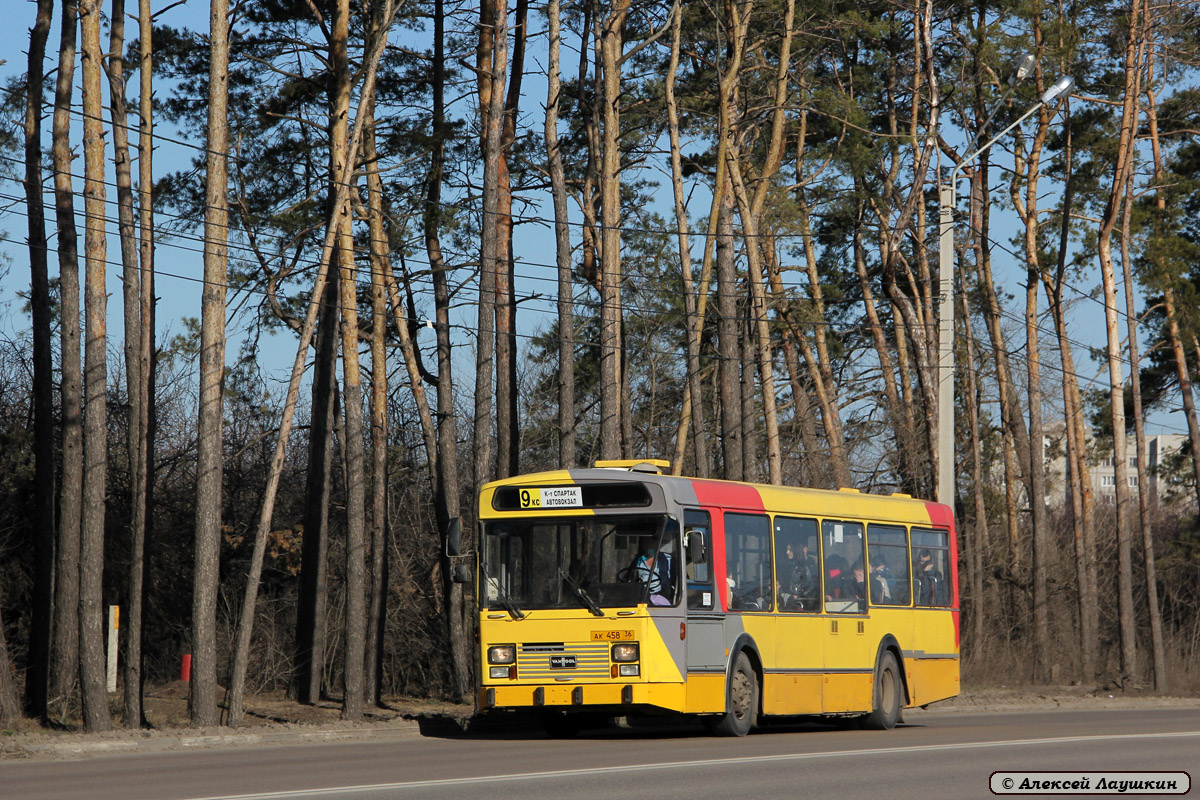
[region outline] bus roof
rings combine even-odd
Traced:
[[[482,488],[481,499],[488,498],[501,486],[566,486],[599,483],[616,483],[629,482],[659,485],[666,495],[683,505],[715,506],[742,511],[806,514],[823,517],[843,516],[918,524],[951,525],[952,515],[948,507],[902,494],[876,495],[862,493],[855,489],[830,490],[667,475],[626,468],[603,467],[550,471],[521,475],[488,483]]]

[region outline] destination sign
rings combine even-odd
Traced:
[[[521,509],[579,508],[583,506],[582,493],[581,487],[576,486],[570,487],[532,488],[521,488],[519,495]]]

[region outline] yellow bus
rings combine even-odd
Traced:
[[[924,706],[959,692],[959,624],[956,540],[950,508],[904,495],[883,496],[670,476],[664,460],[596,462],[595,468],[542,472],[488,483],[481,489],[478,579],[480,660],[479,709],[535,711],[552,735],[571,735],[601,716],[674,713],[699,716],[714,734],[743,736],[766,718],[823,714],[881,730],[895,726],[904,707]]]

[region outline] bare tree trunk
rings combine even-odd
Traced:
[[[301,567],[297,604],[293,691],[300,703],[315,703],[321,699],[327,631],[327,598],[329,518],[333,448],[332,433],[335,413],[334,400],[336,377],[339,276],[335,273],[328,282],[320,301],[313,368],[311,414],[309,429],[303,536],[301,544]]]
[[[982,445],[979,433],[979,419],[978,400],[979,386],[975,364],[974,335],[971,326],[971,315],[965,290],[957,292],[961,305],[961,320],[966,359],[966,399],[971,455],[973,511],[972,540],[967,559],[971,592],[971,620],[972,640],[970,652],[974,661],[978,662],[984,638],[985,602],[983,553],[987,539],[987,517],[984,480],[984,467]]]
[[[442,535],[443,553],[449,520],[460,515],[460,478],[458,470],[456,419],[450,327],[450,294],[447,271],[440,244],[441,190],[445,156],[445,143],[450,134],[445,118],[445,42],[443,0],[435,0],[434,37],[432,72],[432,152],[423,222],[426,250],[429,257],[434,285],[438,370],[437,383],[437,465],[435,488],[435,510]],[[456,688],[461,699],[471,696],[473,655],[471,650],[470,633],[474,627],[470,620],[471,610],[466,601],[463,585],[452,582],[452,568],[447,558],[442,560],[443,590],[448,598],[447,631],[453,660]],[[464,545],[470,549],[471,526],[464,526]]]
[[[365,170],[367,177],[367,201],[365,210],[368,224],[372,309],[371,362],[371,472],[368,601],[364,698],[370,704],[381,707],[389,571],[388,546],[388,381],[386,351],[387,337],[387,276],[390,270],[390,243],[384,223],[384,199],[375,144],[376,126],[374,96],[364,106],[364,112],[370,115],[365,128]],[[370,42],[378,42],[382,5],[375,1],[371,6]],[[436,470],[432,486],[436,487]]]
[[[371,374],[371,473],[368,587],[369,587],[366,638],[366,666],[364,697],[367,702],[376,706],[382,705],[383,662],[389,576],[387,498],[388,479],[387,466],[388,449],[386,331],[387,312],[383,265],[373,258],[371,273],[372,301]],[[377,205],[382,199],[371,195],[372,215],[382,211]]]
[[[917,445],[916,440],[915,425],[902,399],[896,380],[896,373],[885,334],[886,329],[877,309],[870,277],[867,271],[865,248],[862,239],[862,219],[858,219],[852,234],[855,267],[863,297],[864,307],[884,386],[884,400],[896,441],[898,457],[897,471],[906,477],[912,489],[918,484],[917,466],[910,454]],[[805,360],[810,362],[810,374],[816,361],[805,351]]]
[[[809,294],[814,306],[818,324],[813,327],[813,338],[816,353],[810,352],[808,341],[798,330],[794,332],[809,365],[811,379],[815,387],[830,455],[830,463],[833,473],[834,487],[853,487],[854,483],[850,470],[837,398],[837,387],[833,377],[824,321],[827,320],[824,297],[817,266],[817,256],[810,225],[810,209],[801,189],[798,198],[802,242],[805,253],[806,269],[809,280]]]
[[[750,205],[736,160],[736,149],[730,148],[730,170],[734,191],[742,211],[743,228],[747,241],[746,249],[749,272],[748,279],[750,291],[750,320],[754,327],[747,330],[747,337],[753,337],[762,389],[768,462],[768,481],[776,485],[782,484],[782,461],[776,405],[773,360],[768,325],[759,229],[757,223],[757,214]],[[743,411],[748,412],[749,408],[744,406]],[[753,415],[746,413],[748,419]]]
[[[107,336],[106,249],[105,168],[101,89],[102,53],[100,46],[100,0],[88,0],[81,8],[85,176],[85,250],[86,262],[85,313],[86,317],[83,498],[85,512],[82,519],[80,557],[80,678],[85,728],[89,731],[107,730],[111,727],[106,688],[104,645],[105,620],[102,591],[104,556],[105,507],[107,488]]]
[[[141,276],[135,223],[131,160],[127,129],[128,117],[123,60],[125,0],[113,0],[110,33],[108,69],[119,227],[123,270],[124,346],[129,414],[127,441],[131,493],[130,500],[128,592],[125,602],[124,624],[120,627],[124,657],[124,726],[137,729],[142,723],[141,638],[141,613],[145,512],[145,423],[142,417],[145,409],[143,365],[141,359],[141,333],[144,323],[141,317]]]
[[[1129,13],[1130,23],[1125,53],[1124,98],[1114,177],[1100,222],[1097,241],[1104,294],[1113,442],[1113,461],[1116,485],[1115,508],[1118,563],[1118,613],[1120,633],[1121,684],[1136,678],[1136,633],[1133,604],[1131,539],[1128,515],[1128,467],[1121,346],[1111,236],[1119,217],[1136,145],[1139,84],[1138,47],[1141,15],[1144,7],[1142,0],[1130,0]]]
[[[979,226],[981,250],[977,268],[979,285],[983,291],[983,309],[994,360],[1004,446],[1004,452],[1006,527],[1011,559],[1009,570],[1015,573],[1019,563],[1018,533],[1015,494],[1015,488],[1023,474],[1016,465],[1029,463],[1029,436],[1020,412],[1021,407],[1008,356],[1010,351],[1003,328],[1003,315],[991,268],[990,247],[990,189],[987,154],[984,153],[979,166],[980,208]]]
[[[342,353],[344,384],[345,440],[343,451],[347,466],[347,530],[346,553],[345,661],[344,668],[345,690],[342,718],[353,721],[361,718],[364,704],[364,684],[366,607],[365,538],[366,493],[365,460],[362,426],[362,395],[360,366],[358,360],[358,320],[356,298],[357,281],[353,258],[353,241],[348,207],[341,210],[343,232],[340,253],[342,261],[341,301],[342,309]]]
[[[561,17],[559,0],[550,0],[547,11],[549,30],[548,94],[544,131],[554,210],[558,299],[557,307],[559,327],[558,392],[559,466],[564,469],[576,466],[575,376],[574,365],[575,332],[574,323],[573,270],[567,201],[568,197],[565,175],[557,128],[561,89],[560,66]],[[673,77],[668,74],[668,107],[671,108]]]
[[[751,304],[748,300],[740,305],[739,332],[739,359],[742,378],[740,385],[742,415],[741,420],[742,461],[743,465],[743,480],[751,482],[761,481],[758,457],[758,421],[760,413],[755,399],[756,371],[755,352],[757,348],[751,315]]]
[[[499,262],[501,247],[498,240],[499,231],[494,222],[500,212],[500,178],[502,151],[503,109],[503,79],[507,71],[507,0],[483,0],[480,9],[480,41],[477,59],[477,73],[479,85],[479,106],[482,117],[484,169],[482,194],[483,208],[478,305],[474,421],[474,478],[476,487],[482,486],[491,477],[491,439],[494,360],[494,327],[498,296],[497,291],[498,271],[506,266]]]
[[[24,125],[25,169],[24,185],[28,227],[28,247],[31,277],[30,292],[33,344],[34,509],[34,568],[24,702],[25,713],[46,721],[48,713],[54,582],[55,484],[53,369],[51,346],[51,314],[44,204],[42,192],[42,145],[41,132],[44,98],[44,60],[53,7],[53,0],[38,0],[35,24],[31,29],[27,65],[27,88]],[[0,670],[6,674],[0,678],[0,707],[5,707],[4,681],[12,688],[7,654],[0,629]],[[0,710],[0,717],[11,709]]]
[[[78,28],[78,0],[65,0],[63,8],[52,133],[55,202],[62,315],[60,338],[61,362],[62,465],[58,536],[55,554],[55,581],[51,695],[60,705],[58,715],[65,718],[74,695],[78,673],[79,621],[79,571],[82,506],[83,458],[80,293],[77,232],[75,227],[74,196],[71,173],[70,119]]]
[[[516,141],[516,125],[523,75],[527,33],[528,0],[517,0],[513,33],[511,72],[505,104],[500,151],[498,213],[493,222],[497,227],[497,311],[496,315],[497,423],[497,477],[508,477],[519,472],[519,427],[516,359],[516,311],[513,239],[511,175],[508,165],[509,154]],[[503,86],[503,75],[497,86]]]
[[[13,677],[12,664],[10,660],[2,615],[0,613],[0,725],[8,726],[17,722],[21,717],[21,708],[18,699],[17,690]]]
[[[702,261],[695,316],[689,322],[691,345],[698,352],[704,325],[709,289],[712,277],[714,246],[718,251],[718,273],[720,273],[721,243],[725,233],[720,226],[727,220],[728,208],[731,201],[729,196],[726,154],[730,146],[731,124],[728,113],[731,104],[725,99],[733,96],[740,68],[741,48],[733,48],[733,54],[720,77],[718,97],[718,133],[715,177],[712,184],[714,188]],[[715,375],[718,390],[714,393],[720,398],[723,406],[726,398],[723,381],[726,352],[721,346],[720,327],[725,318],[721,280],[718,275],[717,295],[718,311],[718,368]],[[733,428],[726,428],[725,411],[723,407],[720,420],[723,476],[731,477],[728,455],[735,448],[740,455],[740,444],[726,441]],[[685,401],[677,429],[677,451],[681,451],[686,443],[692,411],[692,406]],[[682,459],[672,467],[674,474],[681,474]],[[740,35],[731,31],[730,36]]]
[[[723,477],[728,480],[744,480],[745,470],[743,461],[740,356],[739,352],[737,299],[738,295],[732,220],[731,191],[727,185],[720,190],[725,198],[720,205],[717,232],[717,308],[718,370],[720,386],[722,446],[724,472]]]
[[[363,687],[366,612],[365,593],[365,457],[362,430],[362,393],[358,346],[357,282],[349,193],[345,193],[341,202],[331,206],[329,227],[336,230],[332,266],[340,269],[339,300],[341,322],[344,428],[343,454],[346,478],[346,509],[344,653],[344,693],[341,717],[354,722],[361,718],[364,704]],[[337,0],[333,7],[329,45],[331,118],[330,131],[331,179],[353,175],[354,164],[349,159],[349,113],[351,93],[351,78],[347,52],[350,8],[348,0]]]
[[[1085,530],[1089,515],[1085,513],[1085,494],[1090,482],[1090,471],[1086,462],[1086,443],[1076,422],[1076,415],[1083,411],[1076,406],[1075,399],[1079,392],[1062,293],[1066,263],[1074,184],[1073,171],[1073,140],[1068,120],[1066,129],[1063,164],[1066,177],[1061,218],[1058,254],[1054,279],[1044,270],[1041,276],[1055,328],[1063,371],[1063,410],[1069,480],[1068,491],[1071,503],[1072,533],[1076,570],[1080,649],[1080,674],[1083,681],[1092,681],[1096,673],[1096,649],[1099,633],[1091,628],[1090,621],[1095,615],[1095,592],[1089,572]]]
[[[622,378],[621,266],[620,205],[621,168],[619,128],[620,116],[621,59],[623,52],[622,30],[631,0],[614,0],[602,24],[600,41],[603,121],[600,178],[601,214],[600,324],[600,455],[602,459],[622,458],[623,403],[621,398]]]
[[[242,606],[229,693],[229,725],[235,727],[241,722],[246,667],[252,634],[258,585],[287,443],[290,434],[302,376],[320,305],[318,300],[325,293],[340,229],[329,224],[326,230],[319,263],[306,315],[299,332],[299,341],[284,403],[276,445],[269,467],[259,517],[255,531],[253,549]],[[358,156],[364,124],[363,103],[361,98],[354,125],[342,164],[344,169],[330,180],[335,192],[330,200],[332,209],[337,209],[347,202],[351,184],[351,168]],[[385,0],[382,33],[366,58],[362,98],[373,97],[378,65],[387,41],[387,34],[395,12],[393,0]]]
[[[151,539],[154,477],[155,389],[156,359],[154,349],[155,319],[153,181],[153,22],[149,0],[139,0],[139,229],[139,252],[141,275],[139,348],[138,353],[142,382],[139,391],[141,429],[138,434],[142,447],[140,485],[135,479],[134,494],[139,500],[133,511],[133,528],[141,528],[141,552],[131,554],[131,561],[141,561],[141,577],[130,574],[129,627],[140,632],[143,628],[143,607],[150,574],[149,543]],[[137,680],[144,685],[143,650],[137,656]],[[135,678],[129,674],[135,667],[126,663],[126,688]]]
[[[781,164],[794,14],[795,0],[790,0],[786,6],[783,40],[781,44],[773,91],[774,110],[768,147],[752,202],[739,164],[738,148],[731,143],[726,152],[733,189],[740,211],[746,243],[750,302],[749,317],[752,322],[758,371],[761,378],[769,479],[772,484],[782,484],[782,461],[773,372],[773,353],[771,349],[764,281],[763,251],[775,245],[770,237],[760,235],[760,218],[772,180]],[[743,30],[753,7],[752,3],[747,3],[744,11],[733,5],[728,8],[736,30]],[[744,47],[744,37],[738,36],[735,47]],[[732,108],[727,113],[732,126],[735,112]],[[722,97],[720,101],[729,101],[732,97]]]
[[[790,453],[795,466],[787,473],[794,476],[799,485],[808,486],[831,485],[826,474],[818,479],[817,464],[823,457],[817,435],[815,420],[812,413],[814,406],[812,399],[802,380],[800,361],[797,351],[797,344],[803,334],[793,319],[782,277],[782,270],[777,249],[771,248],[764,254],[767,259],[768,282],[773,304],[779,317],[787,326],[782,337],[781,348],[793,398],[792,424],[801,444],[800,451]]]
[[[1136,447],[1137,487],[1138,513],[1142,538],[1144,575],[1148,613],[1150,625],[1155,690],[1161,694],[1167,691],[1167,679],[1161,615],[1158,599],[1155,555],[1148,498],[1151,475],[1147,459],[1147,443],[1140,380],[1140,359],[1137,333],[1138,319],[1135,306],[1133,279],[1133,264],[1130,249],[1134,192],[1132,182],[1126,187],[1122,221],[1121,250],[1126,304],[1127,340]]]
[[[1138,361],[1131,258],[1128,248],[1131,240],[1130,226],[1132,215],[1133,187],[1129,186],[1126,191],[1122,239],[1122,256],[1125,274],[1126,308],[1130,347],[1131,377],[1134,405],[1135,428],[1138,444],[1138,478],[1139,512],[1142,524],[1144,577],[1146,585],[1147,605],[1150,620],[1155,690],[1164,695],[1169,687],[1162,627],[1162,616],[1159,604],[1154,544],[1148,504],[1151,476],[1147,456],[1140,381],[1140,367]],[[1147,119],[1150,130],[1155,167],[1155,186],[1162,186],[1158,169],[1161,152],[1159,147],[1154,88],[1154,59],[1152,51],[1146,61],[1146,83]],[[1142,44],[1143,48],[1152,50],[1155,36],[1152,14],[1146,13],[1143,18],[1145,33]],[[1156,204],[1162,201],[1162,194],[1157,192]]]
[[[890,301],[900,313],[897,322],[902,323],[913,343],[912,350],[916,363],[916,375],[925,411],[926,439],[931,456],[928,462],[929,486],[936,484],[932,478],[938,474],[937,437],[938,426],[937,381],[938,364],[936,338],[923,323],[924,311],[920,291],[914,291],[915,304],[897,285],[897,275],[901,266],[907,271],[900,254],[901,239],[908,234],[924,195],[925,179],[932,157],[938,146],[937,135],[940,106],[939,86],[934,74],[934,57],[932,39],[933,0],[924,0],[916,6],[913,34],[915,55],[913,86],[914,102],[921,91],[922,74],[929,94],[928,111],[923,142],[919,137],[917,113],[913,114],[911,126],[911,145],[914,151],[913,182],[894,220],[877,210],[880,220],[880,250],[884,265],[883,284]],[[922,230],[918,225],[918,240]]]
[[[1038,311],[1038,285],[1042,275],[1039,259],[1038,185],[1040,174],[1040,157],[1049,129],[1052,111],[1043,105],[1037,117],[1038,123],[1029,145],[1029,153],[1018,153],[1017,166],[1010,189],[1011,197],[1024,226],[1024,255],[1027,269],[1025,323],[1026,331],[1027,387],[1029,411],[1029,443],[1028,480],[1032,550],[1031,566],[1034,638],[1034,680],[1041,681],[1051,680],[1053,667],[1049,621],[1047,576],[1049,544],[1045,498],[1045,450],[1043,434],[1041,378]],[[1041,50],[1042,32],[1039,26],[1035,31],[1037,53]],[[1042,79],[1040,70],[1037,75],[1040,90]]]
[[[197,447],[197,485],[192,626],[193,667],[190,698],[191,722],[199,726],[218,725],[216,651],[216,610],[219,573],[222,484],[223,371],[225,364],[225,303],[227,276],[228,188],[227,155],[229,145],[227,105],[230,29],[228,0],[210,0],[210,63],[208,101],[204,267],[200,361],[200,400]]]
[[[1045,472],[1042,415],[1042,404],[1037,289],[1041,271],[1038,263],[1036,199],[1037,172],[1036,159],[1031,156],[1025,235],[1027,267],[1025,324],[1026,328],[1027,386],[1029,411],[1030,460],[1028,465],[1029,485],[1029,499],[1032,533],[1032,585],[1034,641],[1034,680],[1043,682],[1049,679],[1052,661],[1047,597],[1047,555],[1048,541],[1045,505]]]

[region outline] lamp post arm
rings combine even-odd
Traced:
[[[991,147],[994,143],[1014,129],[1035,112],[1041,108],[1043,103],[1039,102],[1030,107],[1017,119],[982,145],[954,165],[949,180],[952,190],[956,182],[956,178],[963,168],[974,160]]]

